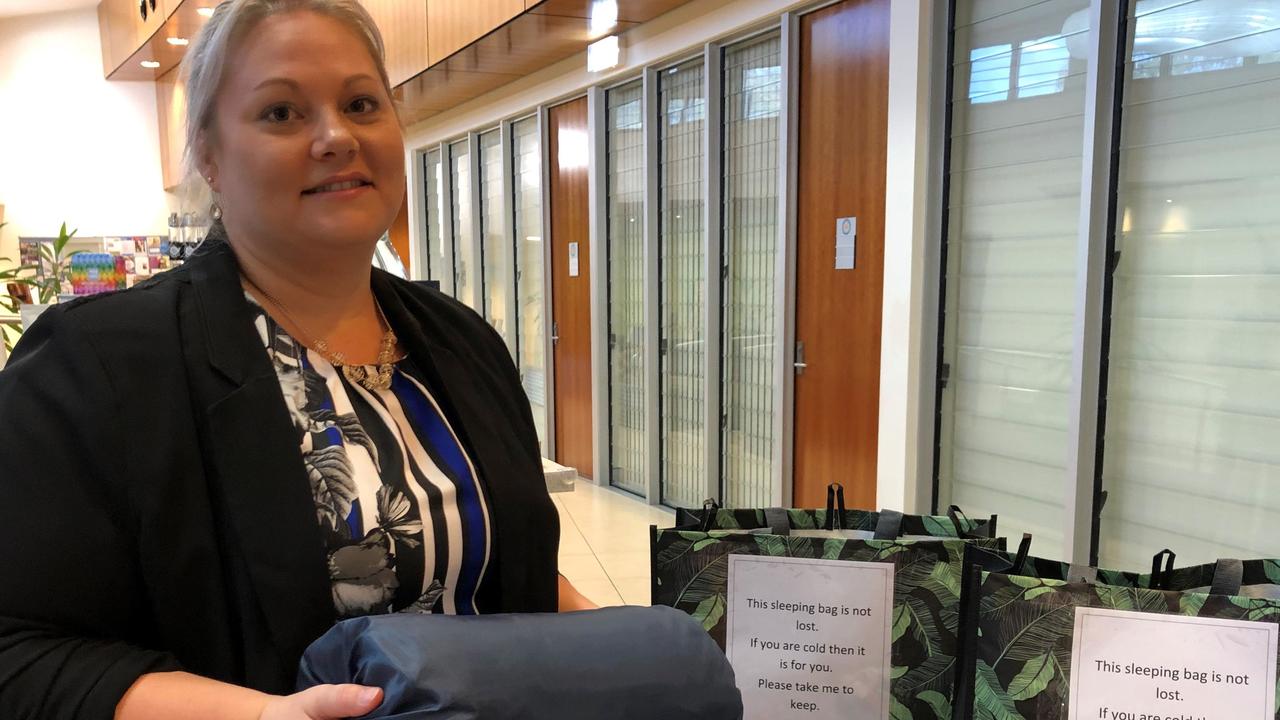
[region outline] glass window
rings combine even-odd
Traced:
[[[531,404],[539,441],[546,455],[547,427],[547,400],[544,309],[544,246],[542,236],[542,178],[540,136],[537,117],[531,117],[512,123],[513,220],[516,234],[517,290],[518,362],[523,386]]]
[[[442,167],[440,150],[436,149],[426,153],[424,157],[424,167],[426,203],[425,217],[426,229],[426,279],[441,281],[444,265],[444,236],[442,225],[443,212],[441,188],[442,184]]]
[[[610,476],[612,485],[643,495],[647,490],[644,340],[644,152],[642,114],[642,82],[636,81],[607,91],[607,169],[606,176],[609,352]]]
[[[660,343],[661,471],[661,500],[675,507],[695,507],[706,495],[705,365],[704,176],[705,63],[701,58],[658,72],[660,192],[659,202],[661,339]]]
[[[1179,564],[1210,562],[1220,557],[1276,557],[1280,552],[1280,301],[1280,127],[1280,65],[1261,61],[1280,47],[1280,3],[1204,1],[1137,3],[1132,12],[1122,112],[1116,239],[1107,381],[1103,485],[1110,495],[1101,516],[1099,548],[1103,566],[1146,568],[1152,553],[1166,546],[1177,550]],[[1141,71],[1148,59],[1172,60],[1172,72],[1153,77]]]
[[[748,119],[771,117],[778,116],[781,108],[780,87],[781,69],[780,65],[742,68],[741,79],[740,98],[743,106],[742,117]]]
[[[944,363],[947,378],[940,405],[939,505],[958,504],[973,517],[998,513],[1006,534],[1033,532],[1039,554],[1062,555],[1075,281],[1078,237],[1087,61],[1064,51],[1088,36],[1086,1],[977,0],[955,4],[952,125],[948,209]],[[1019,93],[1009,94],[1010,53],[1015,46],[1032,66],[1017,71]]]
[[[974,48],[970,50],[968,98],[975,104],[1008,100],[1011,71],[1012,45],[1005,44],[988,47]]]
[[[470,267],[475,241],[473,227],[471,188],[471,172],[469,142],[464,139],[449,145],[450,162],[452,177],[452,232],[454,267],[454,297],[473,308],[475,303]]]
[[[503,167],[500,130],[495,129],[479,135],[481,203],[481,241],[483,276],[482,281],[483,316],[508,342],[509,347],[514,347],[514,339],[507,334],[513,331],[507,318],[507,302],[511,294],[514,245],[504,234]]]
[[[724,100],[722,163],[723,273],[722,356],[722,501],[728,507],[765,507],[771,503],[774,453],[773,408],[774,389],[775,275],[778,228],[778,174],[781,61],[780,35],[773,33],[725,48],[722,62]]]
[[[1060,35],[1021,43],[1018,74],[1018,97],[1030,97],[1061,92],[1065,89],[1065,81],[1070,69],[1070,55],[1065,37]]]

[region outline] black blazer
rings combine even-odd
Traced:
[[[250,318],[234,254],[223,238],[211,236],[190,261],[131,290],[54,306],[25,334],[0,378],[0,718],[111,718],[122,694],[144,672],[177,669],[278,694],[292,691],[302,651],[335,622],[325,551],[304,466],[277,379]],[[374,293],[476,465],[491,508],[495,552],[477,599],[483,612],[556,611],[558,516],[546,490],[530,408],[504,342],[476,313],[441,294],[375,270]]]

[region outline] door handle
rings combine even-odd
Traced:
[[[804,345],[803,341],[796,341],[795,360],[793,364],[796,376],[802,375],[807,367],[807,363],[805,362]]]
[[[551,340],[553,344],[558,344],[559,339],[558,327],[558,323],[553,321],[552,328]]]

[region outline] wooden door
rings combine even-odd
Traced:
[[[577,469],[581,477],[590,478],[593,474],[590,282],[588,144],[588,105],[585,97],[549,109],[549,183],[553,338],[554,342],[553,359],[555,403],[555,445],[557,462]],[[577,244],[576,272],[571,272],[571,244]]]
[[[848,0],[801,17],[798,130],[796,340],[803,345],[805,367],[795,378],[794,506],[819,508],[825,501],[825,488],[830,481],[843,483],[850,507],[875,508],[883,271],[890,0]],[[837,218],[856,217],[855,268],[836,269]]]

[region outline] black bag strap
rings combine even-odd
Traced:
[[[703,504],[703,511],[699,531],[706,532],[713,529],[718,511],[720,506],[714,498],[707,498]]]
[[[970,533],[966,526],[972,525],[963,511],[956,505],[951,505],[948,509],[946,514],[951,521],[955,529],[957,538],[968,538]]]
[[[782,508],[766,508],[764,512],[766,523],[770,529],[770,533],[776,535],[790,535],[790,522],[788,514],[786,510]]]
[[[1161,590],[1166,589],[1170,581],[1174,566],[1176,555],[1172,550],[1166,548],[1153,556],[1151,576],[1151,588]],[[1161,566],[1163,560],[1164,567]]]
[[[976,683],[976,647],[979,629],[979,609],[981,602],[981,581],[984,568],[979,564],[969,562],[971,546],[966,548],[966,556],[962,576],[962,590],[959,605],[960,622],[957,637],[957,671],[953,689],[955,720],[974,720],[974,690]]]
[[[1239,595],[1243,579],[1244,565],[1242,561],[1237,559],[1220,559],[1216,561],[1210,594],[1232,596]]]
[[[1013,563],[1010,574],[1018,575],[1022,574],[1029,555],[1032,538],[1031,533],[1024,533],[1018,547]]]
[[[891,540],[896,539],[901,536],[901,532],[903,520],[903,513],[892,510],[881,510],[878,514],[877,524],[874,533],[873,538],[879,540]]]
[[[826,514],[825,530],[844,530],[844,517],[846,510],[843,485],[836,483],[830,483],[827,489]]]

